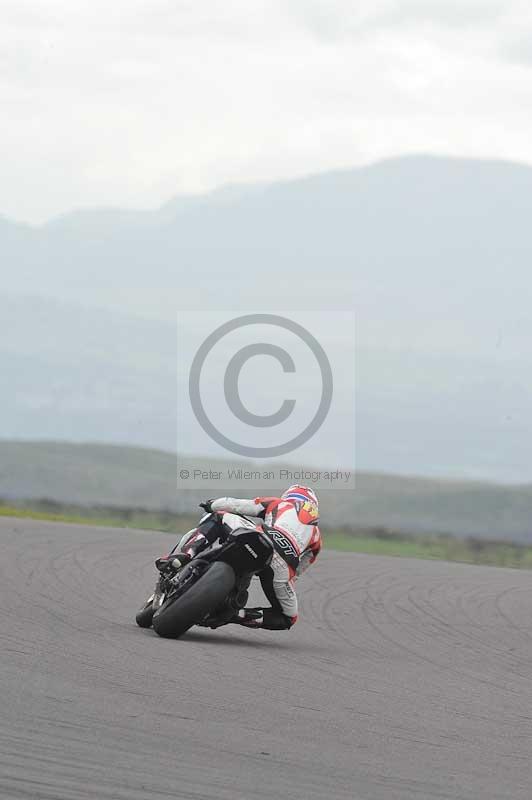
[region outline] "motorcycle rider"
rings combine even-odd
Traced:
[[[264,520],[264,529],[269,536],[274,549],[271,565],[263,570],[259,576],[264,594],[270,603],[270,607],[241,609],[230,621],[247,627],[274,630],[289,629],[296,622],[298,615],[298,603],[294,585],[295,581],[315,560],[321,548],[321,534],[318,526],[319,518],[318,500],[312,489],[299,485],[292,485],[279,497],[258,497],[254,499],[240,499],[225,497],[209,500],[199,505],[209,514],[201,520],[197,528],[186,534],[179,543],[177,551],[155,562],[158,569],[163,570],[169,565],[178,570],[200,552],[221,537],[225,538],[227,530],[235,530],[242,526],[242,520],[235,515],[246,515]]]

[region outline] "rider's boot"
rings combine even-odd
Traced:
[[[243,608],[238,611],[230,621],[230,622],[252,628],[260,628],[263,624],[263,608]]]
[[[272,608],[245,608],[239,610],[229,622],[251,628],[263,628],[269,630],[285,630],[290,629],[297,620],[297,616],[291,618],[287,616],[280,611]]]
[[[170,554],[156,559],[155,564],[156,568],[162,573],[169,572],[177,572],[187,563],[191,560],[191,556],[186,553],[172,553]]]
[[[202,534],[198,532],[186,543],[184,552],[172,553],[156,560],[155,565],[160,572],[165,572],[169,570],[176,572],[183,568],[194,557],[205,548],[208,543],[206,537]]]

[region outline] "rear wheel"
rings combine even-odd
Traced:
[[[182,595],[178,596],[175,600],[170,599],[153,615],[153,627],[157,634],[163,637],[179,637],[195,624],[199,623],[206,615],[214,611],[225,599],[234,586],[236,578],[233,568],[224,562],[216,562]]]

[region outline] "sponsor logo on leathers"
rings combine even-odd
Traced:
[[[271,532],[272,537],[279,548],[285,555],[293,557],[298,558],[297,552],[292,544],[286,536],[277,530],[273,529]]]

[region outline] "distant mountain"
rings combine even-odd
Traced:
[[[169,325],[102,310],[96,310],[30,296],[0,296],[0,367],[3,389],[0,399],[0,436],[5,438],[87,440],[131,444],[175,450],[176,445],[176,330]]]
[[[530,305],[532,298],[530,216],[532,209],[532,168],[520,164],[422,156],[393,159],[363,168],[328,173],[283,183],[228,187],[204,196],[178,197],[157,211],[101,209],[75,211],[38,228],[0,222],[0,258],[3,290],[39,294],[172,320],[180,307],[217,307],[222,290],[227,301],[240,305],[257,304],[314,308],[356,308],[360,343],[366,347],[402,347],[419,351],[492,355],[500,359],[532,352]]]
[[[303,310],[354,308],[357,316],[357,463],[361,468],[406,473],[483,476],[508,481],[532,480],[531,368],[532,364],[532,238],[529,233],[532,208],[532,168],[518,164],[422,156],[388,160],[372,166],[268,185],[227,188],[202,197],[180,197],[156,211],[93,210],[76,212],[38,228],[0,221],[0,262],[2,266],[0,369],[6,388],[0,398],[0,435],[8,436],[94,439],[174,449],[175,316],[178,308],[215,309],[223,303],[232,309]]]
[[[453,297],[467,302],[472,287],[479,304],[502,282],[510,292],[518,288],[509,278],[524,280],[532,244],[528,232],[532,187],[532,167],[509,163],[416,156],[389,160],[369,167],[317,175],[304,179],[253,187],[232,187],[201,197],[180,197],[157,211],[81,210],[38,228],[4,224],[0,228],[4,289],[59,290],[66,278],[80,285],[181,286],[192,268],[194,280],[245,276],[254,284],[270,276],[286,276],[287,267],[294,278],[349,277],[360,296],[401,292],[404,301],[415,293],[420,299],[436,301]]]
[[[61,442],[30,442],[0,441],[0,499],[47,499],[67,503],[175,510],[194,513],[203,495],[196,491],[186,493],[176,491],[176,454],[147,449],[89,444],[72,444]],[[356,492],[320,491],[322,517],[325,533],[338,526],[359,527],[388,527],[393,530],[419,534],[448,532],[461,537],[472,536],[532,543],[532,486],[500,486],[479,482],[441,481],[362,472],[357,475]],[[205,461],[203,465],[217,467],[217,462]]]
[[[0,295],[0,368],[3,390],[0,396],[0,438],[91,441],[133,445],[175,451],[178,445],[176,393],[179,381],[176,325],[29,296]],[[520,482],[532,479],[532,467],[529,454],[532,437],[532,387],[527,359],[502,362],[479,356],[417,353],[406,350],[366,349],[358,346],[356,358],[357,391],[356,412],[356,453],[352,452],[340,425],[328,451],[316,452],[315,463],[357,464],[360,469],[432,476],[483,476]],[[197,451],[197,442],[181,419],[179,447],[187,452]]]

